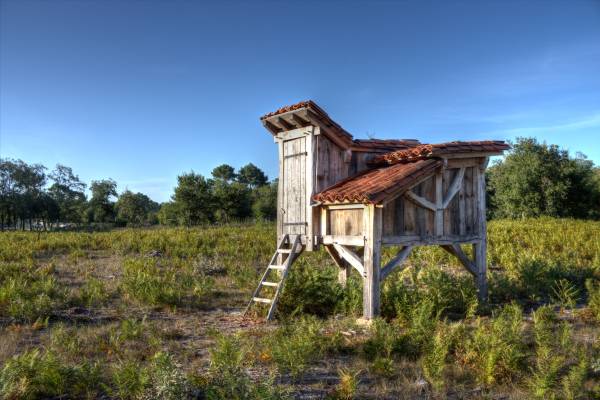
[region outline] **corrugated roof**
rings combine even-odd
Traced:
[[[436,169],[444,163],[438,159],[427,159],[404,164],[396,164],[368,170],[356,176],[344,180],[336,184],[313,196],[313,200],[325,203],[368,203],[375,204],[379,203],[387,197],[394,194],[408,189],[422,179],[434,173]]]

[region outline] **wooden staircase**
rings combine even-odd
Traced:
[[[258,303],[269,304],[269,309],[266,317],[267,321],[272,319],[283,284],[291,265],[302,251],[304,248],[301,242],[300,235],[290,235],[286,234],[279,242],[277,248],[270,261],[244,313],[247,314],[252,305]],[[264,288],[272,288],[269,293],[262,294]]]

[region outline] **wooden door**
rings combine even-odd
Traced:
[[[300,137],[290,140],[283,141],[283,177],[282,182],[281,229],[283,234],[291,234],[306,235],[307,231],[308,215],[307,205],[308,203],[306,186],[307,184],[306,174],[307,170],[307,137]]]

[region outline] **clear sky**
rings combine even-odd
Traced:
[[[584,153],[600,165],[600,1],[366,1],[212,1],[56,1],[0,0],[0,156],[53,166],[58,162],[72,167],[84,181],[111,177],[119,183],[119,190],[143,191],[159,202],[169,198],[179,173],[192,170],[206,175],[221,162],[238,167],[252,161],[275,178],[278,153],[272,139],[260,123],[259,116],[281,106],[312,98],[357,138],[416,138],[424,142],[482,139],[512,139],[518,136],[533,136]]]

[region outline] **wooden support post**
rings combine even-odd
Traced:
[[[439,237],[443,235],[443,227],[444,229],[443,220],[444,215],[443,200],[443,173],[441,170],[436,173],[435,178],[435,183],[436,207],[434,220],[435,222],[435,236]]]
[[[481,240],[473,245],[473,249],[475,261],[475,265],[477,270],[477,278],[478,297],[481,302],[487,302],[488,297],[487,274],[487,234],[486,211],[486,197],[485,170],[488,160],[487,157],[479,168],[475,168],[477,183],[477,192],[478,227]]]
[[[365,275],[363,279],[363,318],[369,320],[379,315],[380,309],[380,268],[381,248],[382,226],[382,208],[372,205],[368,205],[364,207],[363,228],[366,237],[363,260]]]
[[[306,229],[306,251],[313,251],[314,247],[314,242],[313,225],[319,222],[313,220],[316,214],[313,212],[312,201],[312,196],[314,193],[314,187],[315,169],[314,160],[315,142],[313,134],[313,129],[307,130],[306,142],[306,150],[307,154],[306,161],[306,175],[305,179],[306,191],[306,215],[305,217],[307,222]]]
[[[338,281],[341,285],[346,286],[352,266],[343,259],[336,250],[333,245],[324,245],[325,249],[332,258],[338,267]]]
[[[282,139],[277,139],[278,148],[279,156],[279,165],[278,163],[279,173],[278,178],[279,180],[277,198],[277,243],[281,240],[283,236],[283,232],[284,206],[283,201],[284,195],[283,190],[283,183],[286,178],[284,175],[284,143]]]

